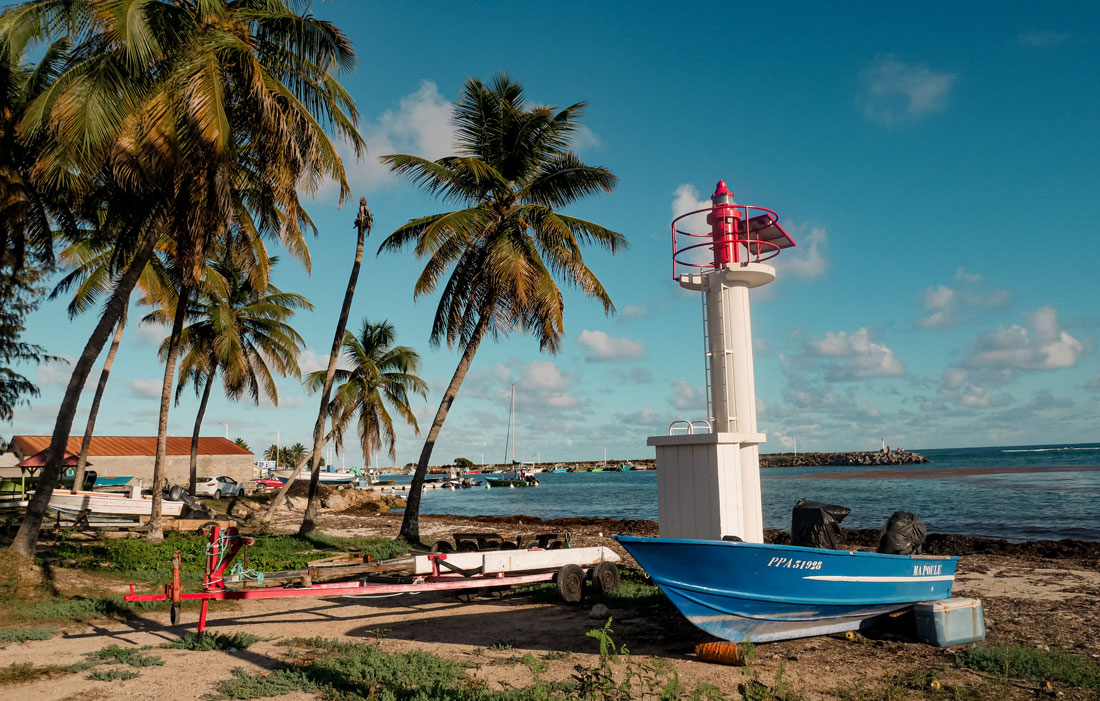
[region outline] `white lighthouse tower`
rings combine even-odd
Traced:
[[[736,204],[724,181],[718,182],[710,208],[689,212],[673,220],[673,277],[683,288],[703,292],[704,333],[708,403],[706,420],[674,421],[666,435],[649,437],[648,445],[655,446],[658,472],[658,508],[660,535],[666,538],[716,539],[733,536],[747,542],[763,543],[763,529],[758,446],[767,439],[757,430],[749,290],[773,282],[776,270],[764,262],[795,243],[779,224],[777,212],[761,207]],[[710,233],[692,233],[678,229],[678,224],[688,217],[706,212]],[[710,262],[697,263],[698,253],[710,251]]]

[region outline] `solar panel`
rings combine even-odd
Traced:
[[[766,254],[770,252],[774,253],[777,249],[783,249],[795,246],[796,244],[786,231],[768,214],[751,217],[747,222],[748,228],[748,238],[766,242],[773,245],[762,245],[755,243],[747,244],[751,253],[755,255]]]

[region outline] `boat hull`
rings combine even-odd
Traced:
[[[319,483],[329,485],[352,484],[359,478],[353,473],[341,473],[319,472]],[[273,473],[275,477],[285,482],[289,479],[293,471],[289,470],[278,470]],[[295,481],[310,481],[310,472],[302,469]]]
[[[94,514],[113,515],[150,515],[152,507],[152,497],[130,497],[125,495],[83,491],[55,491],[50,498],[49,507],[54,510],[77,513],[87,510]],[[179,516],[182,510],[183,502],[162,499],[162,514],[166,516]]]
[[[486,479],[486,482],[492,487],[498,488],[502,487],[506,488],[510,487],[523,488],[532,486],[536,486],[534,484],[523,480],[495,479]]]
[[[908,608],[918,602],[949,598],[957,561],[954,557],[899,556],[855,551],[839,551],[789,546],[719,541],[615,536],[688,620],[706,632],[726,640],[762,642],[856,630],[883,615]]]

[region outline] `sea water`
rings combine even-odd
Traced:
[[[1050,469],[1060,466],[1100,466],[1100,444],[915,450],[930,460],[928,465],[868,468],[852,467],[769,468],[762,470],[762,498],[766,528],[788,529],[793,505],[801,498],[846,506],[853,511],[842,523],[847,528],[880,528],[893,512],[901,510],[917,513],[932,531],[1017,540],[1059,539],[1064,538],[1100,540],[1100,469],[1073,471]],[[528,515],[546,519],[581,517],[657,520],[656,471],[540,473],[538,488],[503,489],[425,490],[421,509],[423,513],[466,515]],[[906,476],[909,471],[924,468],[965,468],[1032,467],[1034,472],[990,473],[914,479]],[[897,474],[897,478],[860,478],[860,473],[886,469]],[[812,478],[811,475],[844,473],[845,479]]]

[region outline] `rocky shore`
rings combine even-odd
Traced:
[[[919,454],[905,451],[870,451],[862,452],[820,453],[816,452],[804,453],[777,453],[760,455],[760,467],[800,467],[823,466],[883,466],[920,464],[929,463],[928,459]]]

